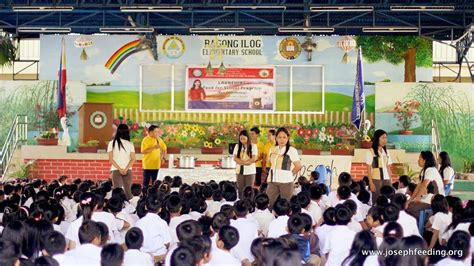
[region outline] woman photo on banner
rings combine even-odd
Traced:
[[[193,82],[193,86],[189,89],[188,95],[188,99],[191,101],[201,101],[205,100],[206,96],[206,95],[205,91],[201,85],[201,81],[198,79],[197,79]]]
[[[272,148],[269,155],[270,169],[267,179],[268,185],[267,192],[269,199],[271,209],[278,196],[289,200],[293,194],[295,177],[301,168],[301,161],[296,149],[290,145],[289,139],[290,135],[289,130],[283,127],[276,130],[276,141],[277,145]]]
[[[130,134],[128,126],[125,124],[120,124],[118,127],[113,140],[109,142],[107,150],[110,163],[111,163],[112,180],[114,189],[122,186],[124,190],[128,201],[132,198],[131,188],[132,182],[132,167],[136,159],[134,145],[130,141]]]

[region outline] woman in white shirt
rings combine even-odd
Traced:
[[[283,127],[277,130],[276,135],[276,139],[277,145],[272,148],[269,153],[270,172],[267,179],[268,185],[267,192],[270,202],[271,209],[277,198],[279,196],[288,200],[292,197],[294,188],[293,184],[295,179],[294,176],[298,173],[301,168],[301,161],[296,149],[290,145],[289,139],[290,135],[289,130]]]
[[[368,151],[366,156],[366,160],[369,182],[369,187],[371,192],[375,194],[372,195],[372,203],[375,203],[380,193],[380,188],[385,185],[390,186],[392,185],[391,180],[391,171],[389,167],[392,163],[391,158],[386,148],[387,138],[387,133],[383,130],[379,129],[374,132],[372,147]]]
[[[251,143],[249,134],[247,130],[242,130],[239,134],[239,141],[238,145],[234,149],[233,156],[234,160],[237,164],[236,169],[236,176],[239,198],[242,198],[242,193],[245,187],[249,186],[253,186],[255,178],[256,172],[256,167],[255,163],[257,159],[258,152],[256,144]]]
[[[130,141],[130,134],[128,126],[125,124],[120,124],[118,127],[113,141],[109,142],[107,150],[109,158],[110,163],[112,164],[111,168],[113,185],[114,188],[119,187],[123,187],[128,200],[132,198],[131,188],[132,182],[132,167],[135,161],[135,150],[134,146]]]
[[[428,185],[431,183],[434,188],[434,195],[439,194],[444,195],[444,186],[440,175],[436,167],[436,161],[432,152],[430,151],[421,151],[418,161],[418,164],[422,169],[420,173],[420,183],[416,186],[415,190],[412,195],[408,201],[408,210],[412,215],[418,219],[420,210],[427,209],[431,207],[431,198],[427,192]]]
[[[453,190],[454,184],[454,180],[455,172],[453,168],[452,167],[450,158],[448,153],[444,151],[442,151],[439,155],[439,160],[440,168],[439,172],[442,178],[444,185],[450,184],[449,185],[449,191]]]

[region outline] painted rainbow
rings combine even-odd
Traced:
[[[139,47],[141,39],[137,39],[137,40],[132,41],[124,45],[115,52],[108,60],[105,65],[106,68],[110,70],[112,74],[114,73],[123,61],[131,55],[135,53],[140,51]]]

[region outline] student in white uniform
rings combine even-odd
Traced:
[[[355,237],[356,233],[347,226],[351,219],[352,214],[350,210],[346,207],[342,205],[338,205],[336,208],[336,225],[334,230],[330,232],[326,238],[324,246],[322,253],[327,256],[326,266],[339,266],[343,261],[349,254],[353,241]]]
[[[445,185],[449,184],[450,185],[448,189],[452,191],[454,187],[455,172],[451,164],[451,161],[448,153],[444,151],[441,151],[439,155],[439,163],[440,167],[439,172],[442,178],[443,182],[444,186]]]
[[[212,253],[211,260],[208,265],[211,266],[218,266],[222,265],[231,266],[238,266],[242,265],[240,260],[235,257],[231,254],[230,250],[236,246],[239,241],[239,233],[237,229],[231,226],[223,226],[219,231],[217,235],[217,249],[213,250]]]
[[[180,244],[184,242],[192,239],[197,236],[202,236],[202,228],[198,221],[192,220],[186,220],[177,226],[176,230],[177,238],[178,236],[178,241]],[[171,257],[174,251],[174,250],[178,248],[178,245],[174,245],[169,247],[169,249],[166,255],[165,262],[164,266],[170,266],[171,261]]]
[[[399,179],[399,187],[396,192],[397,193],[406,194],[408,189],[408,185],[410,184],[410,177],[406,175],[401,175]]]
[[[61,233],[56,231],[51,231],[53,232],[48,233],[45,237],[41,239],[42,247],[43,247],[42,252],[43,256],[48,256],[53,258],[54,259],[61,265],[64,263],[63,259],[65,255],[64,254],[66,251],[66,241],[65,237]]]
[[[285,199],[284,198],[280,198],[280,199],[276,201],[273,207],[273,211],[277,218],[270,223],[267,237],[272,238],[277,238],[288,233],[286,229],[287,225],[287,222],[289,218],[290,206],[289,202]]]
[[[101,255],[101,266],[115,266],[119,265],[122,266],[124,261],[124,251],[121,245],[117,244],[108,244],[102,248]]]
[[[158,214],[160,211],[162,206],[161,205],[162,200],[156,195],[149,195],[144,203],[148,212],[145,216],[140,219],[135,225],[137,227],[141,229],[143,233],[144,239],[143,245],[140,251],[151,253],[154,257],[154,261],[162,261],[164,258],[168,248],[171,241],[171,237],[169,233],[169,229],[167,224]]]
[[[170,213],[170,220],[169,225],[168,225],[171,238],[171,241],[170,246],[173,247],[179,242],[176,231],[177,226],[181,223],[192,218],[188,215],[182,215],[180,214],[182,206],[182,202],[181,198],[177,195],[171,195],[167,200],[165,204],[167,209]]]
[[[256,171],[256,167],[255,163],[257,160],[258,153],[258,149],[256,144],[252,144],[249,134],[247,130],[242,130],[239,134],[239,141],[238,145],[234,148],[233,155],[234,160],[237,164],[236,169],[236,180],[238,191],[239,198],[242,198],[242,193],[246,186],[253,186],[255,179]]]
[[[470,251],[472,247],[470,245],[471,240],[471,236],[467,233],[463,231],[456,231],[450,238],[447,245],[447,250],[452,253],[452,255],[441,260],[435,266],[471,266],[472,260],[472,254]]]
[[[430,218],[432,237],[428,247],[431,249],[435,248],[439,249],[441,248],[442,240],[442,236],[445,232],[447,228],[452,222],[452,213],[449,213],[448,209],[448,205],[447,201],[443,195],[438,194],[433,197],[431,204],[431,209],[433,210],[433,214]]]
[[[231,253],[241,261],[248,260],[249,262],[253,262],[254,258],[251,252],[250,248],[253,240],[258,237],[258,223],[254,221],[247,218],[246,217],[248,213],[248,208],[249,204],[247,200],[238,200],[234,205],[234,212],[236,216],[236,220],[231,220],[230,225],[234,227],[238,230],[239,234],[239,240],[236,246],[232,248]]]
[[[373,250],[375,251],[377,250],[377,246],[375,238],[371,232],[367,230],[363,230],[356,234],[351,247],[350,251],[349,256],[344,259],[341,265],[345,266],[352,265],[365,265],[367,266],[378,265],[377,256],[375,255],[370,255],[364,252]]]
[[[316,228],[315,232],[319,239],[320,253],[321,255],[324,248],[325,241],[327,237],[327,236],[330,232],[336,228],[335,214],[335,210],[336,211],[334,207],[329,207],[324,211],[323,216],[323,222],[320,226]]]
[[[407,203],[407,198],[405,194],[397,193],[392,197],[391,202],[393,204],[399,208],[400,209],[399,216],[397,223],[399,223],[403,229],[403,236],[405,237],[413,235],[420,236],[418,225],[416,219],[405,211],[406,201]]]
[[[124,266],[131,266],[138,265],[149,266],[153,266],[154,264],[152,256],[148,253],[140,251],[143,244],[143,239],[144,241],[142,230],[136,227],[133,227],[126,233],[125,238],[125,243],[127,247],[127,250],[124,255]]]
[[[259,229],[261,230],[263,235],[266,236],[268,235],[268,231],[270,224],[275,218],[275,217],[272,213],[268,208],[269,204],[269,200],[268,196],[264,193],[260,193],[262,194],[258,194],[255,198],[255,204],[256,208],[252,215],[254,219],[258,221],[259,225]]]
[[[101,241],[100,236],[100,231],[98,226],[96,222],[89,220],[81,225],[79,229],[79,241],[80,245],[75,247],[75,249],[67,251],[63,259],[64,265],[89,265],[91,266],[100,265],[101,261],[101,252],[102,248],[100,246]]]

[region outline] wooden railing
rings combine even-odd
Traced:
[[[118,108],[114,110],[114,118],[121,116],[138,122],[149,121],[161,121],[168,120],[188,122],[208,122],[212,123],[227,122],[247,122],[262,125],[277,125],[300,122],[308,124],[313,122],[318,123],[351,123],[351,112],[335,111],[329,111],[324,114],[271,114],[267,113],[263,114],[255,113],[211,113],[179,112],[140,112],[139,109]],[[374,125],[375,117],[374,113],[367,113],[367,117]]]

